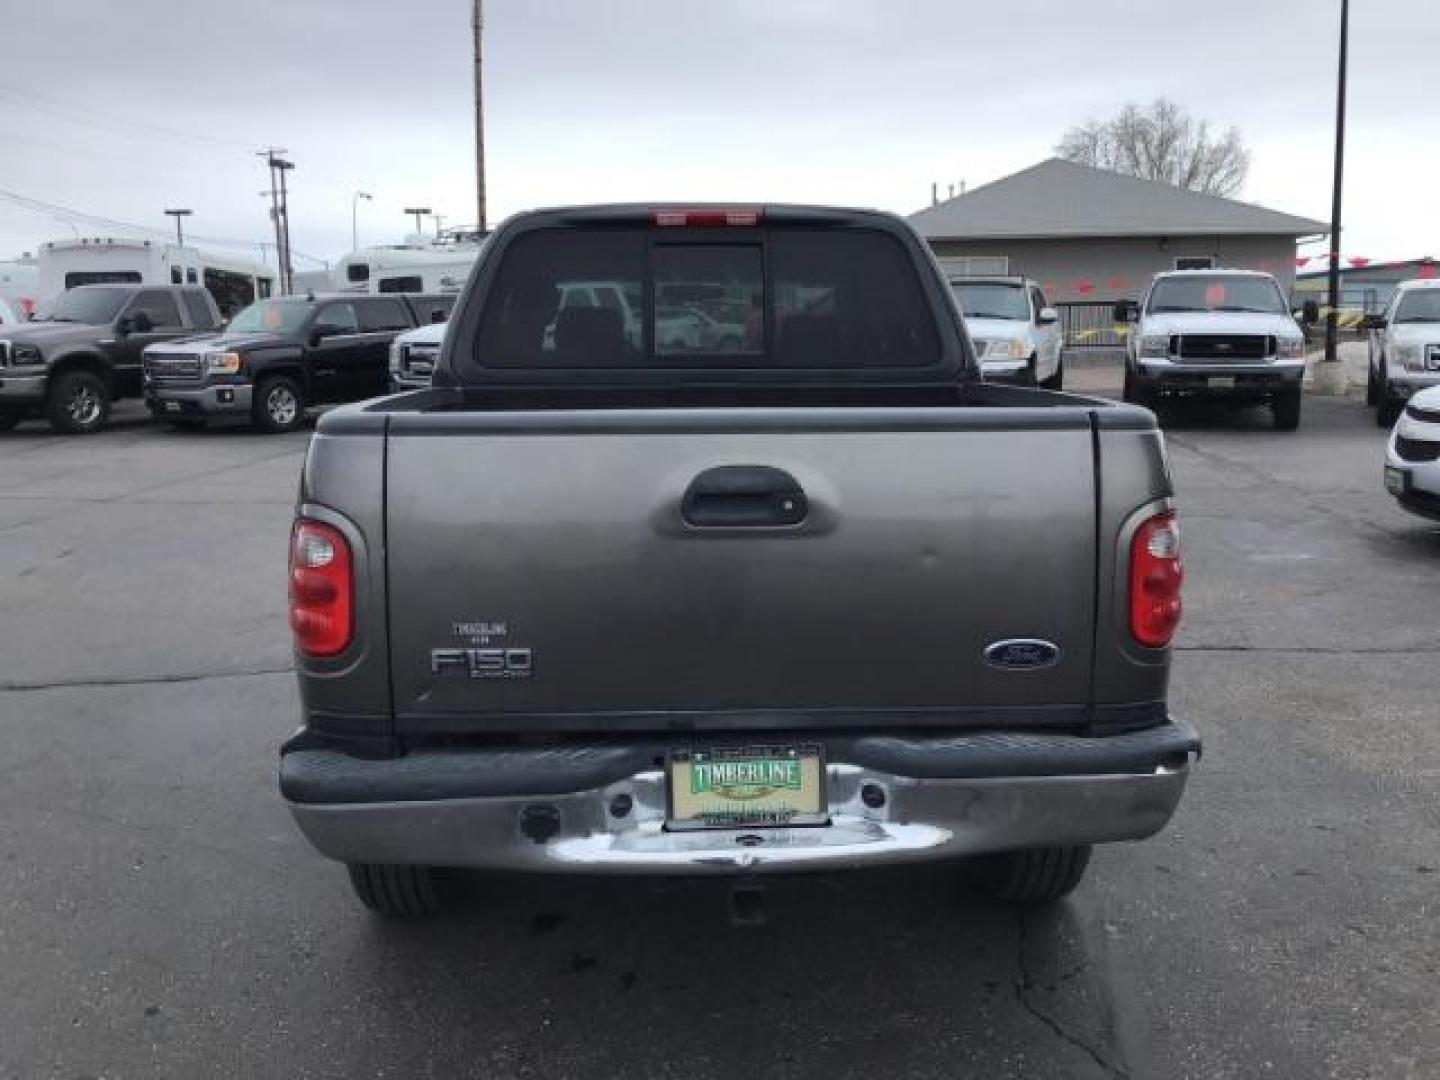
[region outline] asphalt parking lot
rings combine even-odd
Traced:
[[[1022,916],[977,897],[945,867],[781,880],[769,887],[767,926],[736,929],[725,920],[725,885],[712,881],[476,878],[451,916],[421,925],[380,925],[352,900],[343,869],[311,855],[275,795],[275,750],[297,720],[283,597],[286,536],[305,436],[168,432],[125,407],[112,431],[87,439],[57,438],[33,423],[0,437],[0,741],[0,1077],[661,1077],[877,1076],[1074,1077],[1437,1077],[1440,1064],[1440,529],[1398,511],[1379,485],[1383,434],[1357,399],[1309,399],[1299,434],[1273,433],[1267,414],[1190,411],[1166,417],[1187,546],[1187,616],[1175,669],[1171,705],[1201,729],[1207,749],[1173,827],[1151,842],[1102,849],[1082,890],[1052,913]],[[1119,378],[1107,370],[1079,373],[1082,384],[1114,390]]]

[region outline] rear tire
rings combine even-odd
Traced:
[[[1367,376],[1366,397],[1366,405],[1370,407],[1374,407],[1378,405],[1380,401],[1379,384],[1373,367],[1369,367]]]
[[[1293,431],[1297,429],[1300,421],[1302,402],[1301,387],[1281,391],[1272,402],[1273,425],[1277,431]]]
[[[1072,892],[1082,880],[1091,857],[1091,845],[1039,848],[1005,852],[982,857],[976,864],[980,885],[991,896],[1000,901],[1023,904],[1045,904],[1057,901]]]
[[[46,415],[52,429],[63,434],[90,434],[105,428],[110,412],[110,397],[109,388],[104,379],[95,373],[84,370],[73,370],[60,375],[52,381],[46,404]]]
[[[255,387],[252,408],[252,423],[260,431],[275,434],[295,431],[303,424],[305,416],[303,392],[295,380],[287,376],[271,376],[264,379]]]
[[[435,868],[427,866],[349,863],[347,867],[353,890],[360,901],[369,909],[384,917],[398,919],[420,918],[434,913],[440,908]]]

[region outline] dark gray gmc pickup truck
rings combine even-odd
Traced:
[[[1150,411],[1120,403],[983,383],[959,313],[929,251],[903,220],[878,213],[823,208],[616,207],[540,211],[511,218],[491,239],[453,315],[431,389],[340,408],[323,416],[307,453],[291,547],[290,593],[304,725],[281,749],[280,788],[303,832],[321,853],[346,863],[358,898],[383,915],[420,915],[436,906],[439,868],[746,874],[964,857],[999,898],[1052,901],[1076,887],[1094,844],[1150,837],[1172,817],[1200,744],[1195,731],[1166,711],[1170,642],[1180,616],[1180,546],[1162,437]],[[733,327],[726,335],[657,335],[659,310],[694,309],[694,324]]]

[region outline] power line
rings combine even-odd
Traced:
[[[157,124],[127,116],[103,112],[86,105],[75,104],[28,89],[21,89],[0,85],[0,96],[20,105],[71,122],[85,124],[112,132],[140,128],[158,137],[204,143],[218,147],[249,150],[253,149],[252,145],[234,140]]]
[[[0,200],[37,213],[71,219],[82,223],[143,234],[168,240],[170,236],[169,230],[118,220],[33,198],[4,189],[0,189]],[[267,244],[258,241],[190,234],[190,240],[215,246],[264,250]],[[327,260],[291,247],[291,253],[320,265],[329,265]]]

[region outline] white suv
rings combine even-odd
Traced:
[[[1062,336],[1056,310],[1049,306],[1038,284],[1022,277],[961,277],[950,279],[950,286],[959,305],[985,379],[1062,389],[1063,378]]]
[[[1303,334],[1276,279],[1267,273],[1239,270],[1186,270],[1157,274],[1139,304],[1124,300],[1115,306],[1115,320],[1133,324],[1128,340],[1124,385],[1124,400],[1154,407],[1163,396],[1214,396],[1241,404],[1266,403],[1272,408],[1275,428],[1291,432],[1299,426],[1305,363]]]
[[[1369,332],[1369,376],[1367,388],[1367,404],[1377,407],[1377,425],[1387,428],[1395,423],[1408,399],[1418,391],[1440,384],[1440,280],[1410,280],[1398,285],[1383,313],[1369,318],[1364,322]]]

